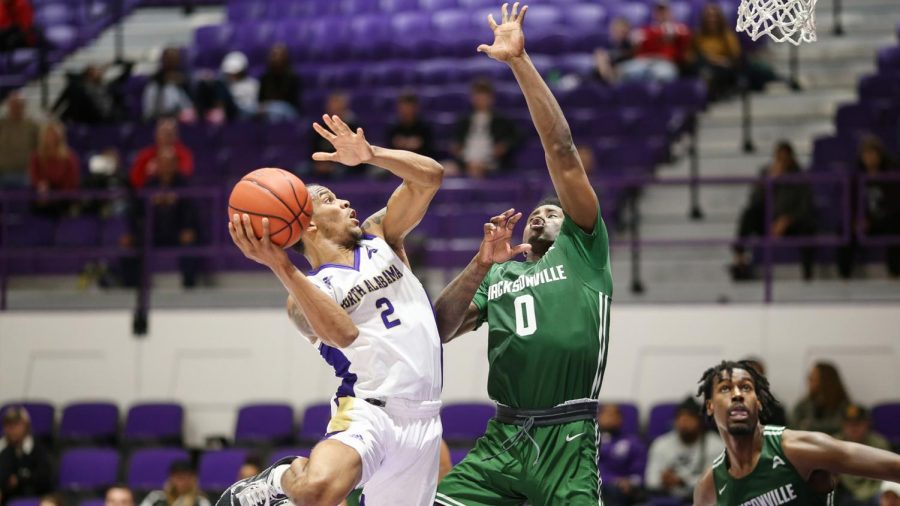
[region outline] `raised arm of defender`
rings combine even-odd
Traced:
[[[480,45],[477,50],[497,60],[509,64],[525,96],[529,110],[543,146],[551,178],[564,210],[579,227],[588,232],[593,231],[598,214],[599,203],[596,194],[591,186],[573,141],[570,129],[561,108],[525,51],[525,39],[522,27],[527,9],[526,5],[519,11],[517,2],[513,6],[511,15],[507,13],[508,3],[502,6],[502,23],[498,26],[491,15],[488,20],[496,38],[492,45]]]
[[[443,167],[433,159],[408,151],[388,149],[370,145],[361,127],[354,132],[337,116],[323,115],[323,121],[328,128],[315,123],[313,128],[336,148],[334,153],[313,153],[313,159],[319,161],[333,161],[349,166],[365,163],[383,168],[402,179],[403,183],[396,189],[388,201],[387,206],[367,219],[361,226],[366,232],[381,237],[406,261],[403,245],[404,238],[422,219],[432,199],[441,185],[443,174]]]
[[[783,436],[783,447],[785,454],[800,474],[805,477],[817,470],[838,474],[846,474],[888,481],[900,482],[900,455],[883,450],[850,442],[840,441],[823,433],[802,431],[785,430]]]

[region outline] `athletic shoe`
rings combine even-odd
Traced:
[[[275,463],[255,476],[239,481],[227,489],[217,501],[216,506],[279,506],[290,503],[289,498],[283,493],[279,492],[281,486],[277,487],[272,482],[272,471],[277,467],[283,465],[290,465],[297,457],[285,457]]]

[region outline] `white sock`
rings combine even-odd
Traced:
[[[276,490],[280,494],[285,494],[282,485],[282,478],[284,474],[291,466],[287,464],[283,464],[275,468],[270,475],[271,484]]]

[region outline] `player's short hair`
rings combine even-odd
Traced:
[[[472,82],[471,91],[474,93],[485,93],[493,95],[494,89],[492,82],[486,78],[479,78]]]
[[[731,376],[733,369],[743,369],[752,377],[757,397],[761,403],[760,422],[765,425],[780,403],[771,393],[769,383],[766,377],[758,372],[751,361],[747,360],[733,361],[723,361],[719,364],[706,370],[700,380],[697,396],[703,398],[703,404],[701,408],[704,418],[710,423],[714,423],[713,416],[706,413],[706,402],[712,399],[715,384],[724,372]]]
[[[549,195],[542,198],[534,207],[536,209],[543,206],[550,205],[558,207],[561,209],[562,207],[560,199],[555,195]]]
[[[316,184],[307,184],[306,187],[309,198],[318,199],[316,191],[323,186]],[[302,255],[303,255],[305,250],[302,239],[301,239],[291,247],[292,250]]]

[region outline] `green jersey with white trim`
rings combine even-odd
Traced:
[[[478,326],[487,321],[489,328],[489,368],[488,393],[495,402],[518,409],[546,409],[569,401],[598,398],[606,363],[612,289],[607,230],[599,212],[593,232],[587,234],[566,215],[558,238],[545,255],[536,262],[511,261],[493,266],[477,291],[473,301],[481,313]]]
[[[812,490],[786,457],[782,447],[782,438],[784,427],[766,425],[763,429],[763,445],[760,457],[753,471],[743,478],[735,479],[728,472],[728,459],[727,452],[723,452],[713,463],[713,475],[717,496],[717,505],[728,506],[776,506],[785,504],[794,505],[833,505],[833,494],[821,494]]]

